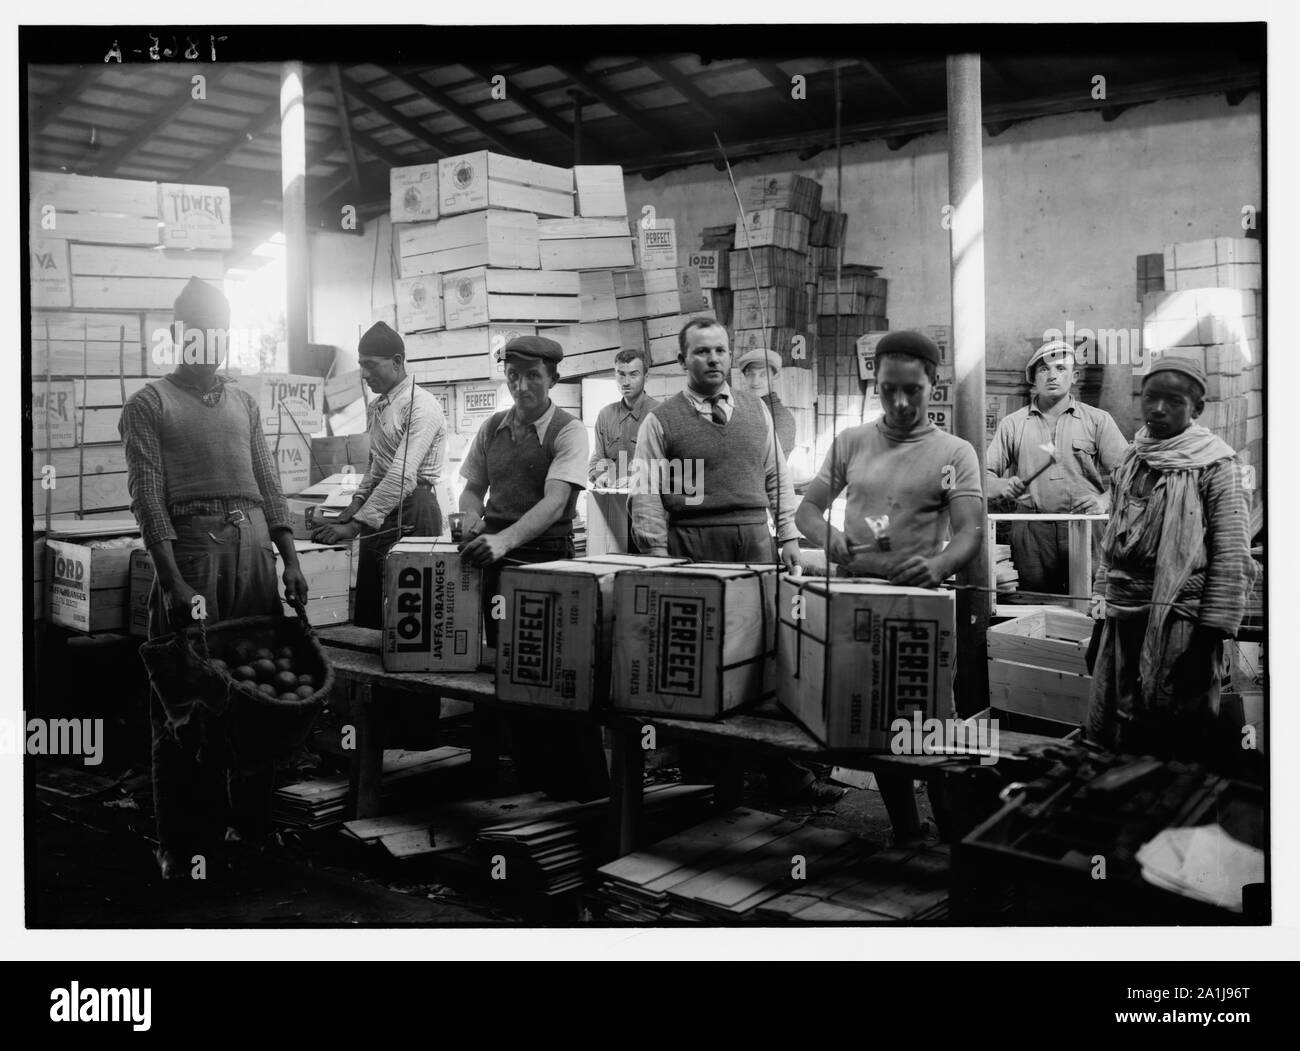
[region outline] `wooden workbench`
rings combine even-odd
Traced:
[[[826,749],[771,701],[715,722],[609,712],[550,712],[557,718],[592,720],[608,730],[612,744],[610,816],[607,844],[611,858],[640,848],[645,727],[653,726],[656,739],[703,744],[728,756],[715,798],[722,811],[739,805],[744,763],[757,756],[785,755],[795,759],[882,774],[897,774],[935,783],[980,761],[977,757],[932,755],[907,756]],[[468,702],[474,706],[476,730],[473,746],[473,766],[486,774],[496,763],[495,745],[484,719],[490,720],[493,708],[547,711],[534,706],[503,702],[496,697],[493,673],[388,672],[383,669],[379,653],[380,631],[341,625],[317,631],[337,675],[350,691],[357,733],[353,777],[357,818],[379,815],[383,741],[384,697],[416,695],[422,703],[442,705],[443,717],[449,717],[448,703]],[[1028,747],[1053,741],[1037,735],[1000,731],[998,759],[1011,759]]]

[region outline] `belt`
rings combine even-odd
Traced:
[[[222,519],[228,524],[240,524],[248,520],[248,516],[243,509],[236,509],[228,512],[198,513],[172,517],[173,523],[189,521],[195,519],[203,518],[207,519],[216,518]]]

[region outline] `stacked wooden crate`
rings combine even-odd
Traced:
[[[1252,239],[1216,238],[1164,246],[1164,292],[1148,292],[1142,299],[1142,352],[1133,380],[1135,415],[1140,422],[1140,387],[1150,361],[1163,354],[1191,358],[1205,368],[1208,379],[1205,408],[1198,421],[1236,450],[1243,463],[1253,467],[1252,485],[1262,488],[1264,424],[1262,314],[1259,242]]]
[[[129,505],[124,454],[118,430],[122,404],[151,377],[172,371],[173,363],[156,350],[170,347],[169,333],[154,330],[170,326],[172,303],[191,276],[220,285],[225,273],[222,251],[231,247],[230,202],[227,189],[33,172],[30,179],[31,361],[34,418],[33,511],[39,517],[121,517]]]
[[[1077,726],[1085,724],[1092,681],[1085,660],[1093,625],[1089,616],[1067,609],[1049,606],[993,626],[988,631],[989,706],[995,710]]]

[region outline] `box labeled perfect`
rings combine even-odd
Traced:
[[[463,561],[456,545],[417,538],[401,540],[391,548],[385,562],[384,617],[382,660],[385,671],[475,671],[481,657],[481,572]]]
[[[895,719],[949,718],[953,707],[952,684],[955,656],[955,592],[851,581],[783,577],[778,584],[780,618],[777,640],[777,700],[817,739],[830,748],[888,751]]]
[[[742,565],[700,564],[632,572],[619,577],[615,584],[614,709],[661,714],[682,718],[713,719],[760,699],[764,688],[764,671],[775,622],[775,609],[764,601],[764,571]]]
[[[606,706],[609,694],[615,579],[624,568],[609,563],[559,560],[502,569],[500,587],[507,618],[501,623],[497,659],[497,695],[502,700],[564,710],[589,710]]]

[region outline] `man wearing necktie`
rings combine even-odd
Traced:
[[[381,628],[385,559],[390,549],[402,536],[437,537],[442,533],[442,517],[435,491],[444,461],[446,421],[437,399],[415,383],[404,369],[404,344],[398,332],[379,321],[362,336],[359,345],[359,362],[365,381],[378,396],[367,408],[370,454],[368,468],[348,508],[333,523],[314,530],[313,541],[329,544],[347,543],[361,535],[353,623],[363,627]]]
[[[633,531],[641,550],[651,555],[683,557],[696,562],[773,563],[779,559],[768,525],[769,511],[775,523],[781,563],[797,573],[799,533],[794,521],[796,505],[791,478],[766,404],[749,391],[730,388],[727,379],[732,362],[726,330],[713,319],[695,317],[680,330],[678,361],[689,377],[687,388],[650,411],[638,432],[636,454],[642,478],[660,478],[659,492],[632,496]],[[843,792],[817,781],[813,773],[788,759],[778,759],[762,764],[771,796],[776,802],[827,803],[837,800]],[[685,780],[712,781],[717,773],[717,757],[683,745],[680,760]],[[673,493],[668,481],[694,477],[694,492]],[[693,473],[682,469],[681,464],[693,462]]]
[[[582,422],[552,402],[549,392],[556,382],[563,349],[556,341],[540,336],[520,336],[509,342],[504,351],[505,377],[514,405],[495,414],[481,426],[467,452],[461,472],[467,483],[459,501],[468,539],[461,551],[468,562],[483,569],[483,610],[491,611],[503,564],[527,564],[574,558],[574,522],[577,497],[586,484],[589,444]],[[546,713],[522,711],[508,716],[519,784],[524,789],[539,788],[555,798],[587,800],[607,793],[608,779],[600,730],[593,726],[557,720]],[[497,647],[498,624],[490,615],[484,618],[488,646]]]

